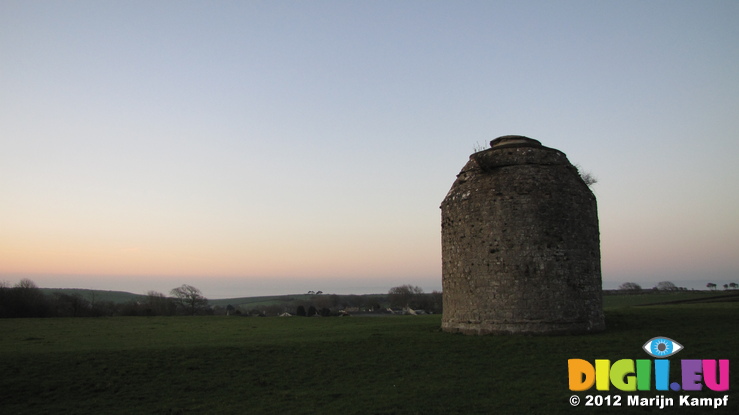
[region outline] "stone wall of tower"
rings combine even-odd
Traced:
[[[538,141],[519,136],[506,136],[493,141],[490,149],[473,154],[458,176],[442,204],[443,330],[468,334],[509,333],[528,333],[532,334],[593,332],[605,329],[602,308],[599,233],[596,199],[575,168],[560,151],[542,146]]]

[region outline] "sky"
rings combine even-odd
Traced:
[[[570,161],[595,175],[600,224],[603,285],[610,289],[630,280],[649,288],[664,280],[692,288],[739,281],[739,17],[739,1],[323,1],[0,1],[0,279],[11,284],[28,277],[41,287],[73,287],[147,293],[192,284],[209,299],[322,291],[329,293],[381,293],[401,284],[418,285],[428,292],[441,289],[440,203],[474,149],[499,136],[520,133],[566,153]]]

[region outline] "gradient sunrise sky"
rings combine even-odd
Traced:
[[[599,179],[593,187],[599,203],[604,287],[613,288],[628,280],[650,287],[663,279],[696,288],[739,280],[739,1],[137,1],[4,1],[0,2],[0,279],[12,284],[28,276],[39,286],[163,292],[187,282],[212,298],[322,291],[340,293],[386,292],[392,286],[409,283],[431,290],[441,288],[440,203],[474,148],[506,133],[526,135],[560,151]]]

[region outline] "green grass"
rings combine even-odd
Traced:
[[[130,317],[59,319],[0,319],[0,414],[70,413],[79,414],[454,414],[657,413],[659,409],[571,407],[568,401],[567,358],[597,359],[647,358],[640,345],[658,334],[672,338],[686,347],[675,359],[728,358],[735,365],[739,356],[739,302],[619,308],[606,310],[608,331],[597,335],[548,337],[500,336],[462,336],[439,331],[440,316],[315,318],[165,317]],[[730,407],[706,412],[738,413],[739,395],[730,392]],[[702,413],[672,408],[669,413]],[[735,368],[731,378],[733,390],[738,381]],[[714,392],[701,392],[698,396],[724,396]]]
[[[645,291],[644,293],[634,294],[612,294],[603,296],[604,304],[604,309],[609,309],[633,306],[661,304],[668,303],[694,301],[717,298],[736,301],[739,292],[735,291],[689,291],[661,292]]]

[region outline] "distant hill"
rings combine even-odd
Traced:
[[[229,305],[238,306],[253,306],[260,305],[258,306],[287,303],[299,300],[307,300],[314,296],[313,295],[305,294],[296,294],[294,295],[285,295],[265,296],[245,297],[221,299],[209,299],[209,303],[212,305],[225,306]]]
[[[40,290],[46,295],[52,295],[55,293],[59,293],[69,295],[79,295],[86,300],[98,302],[100,301],[118,303],[125,303],[131,301],[138,301],[146,297],[145,295],[135,294],[128,292],[84,289],[72,288],[41,288]]]
[[[289,294],[284,295],[244,297],[221,299],[209,299],[210,305],[225,307],[229,305],[246,310],[256,308],[262,308],[272,306],[281,306],[287,309],[295,308],[300,304],[320,304],[331,305],[344,304],[352,306],[360,305],[379,304],[384,308],[388,306],[387,294],[342,295],[328,294]],[[638,294],[626,293],[620,290],[604,290],[604,307],[611,308],[645,305],[667,304],[680,302],[735,301],[739,298],[739,291],[715,291],[699,290],[668,292],[657,292],[650,289]],[[69,295],[79,295],[88,301],[103,302],[111,302],[119,304],[146,299],[146,295],[120,291],[113,291],[70,288],[40,288],[45,295],[52,295],[56,292]]]
[[[220,306],[224,307],[229,305],[246,310],[250,309],[267,307],[272,306],[280,306],[286,309],[293,309],[302,304],[312,304],[318,307],[334,307],[339,305],[343,305],[355,307],[360,305],[369,306],[373,304],[379,304],[383,307],[388,307],[388,300],[386,294],[341,295],[333,294],[291,294],[285,295],[248,297],[209,300],[210,305]]]
[[[271,306],[280,306],[294,309],[298,304],[313,303],[331,305],[341,303],[354,305],[360,303],[379,303],[386,307],[387,295],[383,294],[348,295],[320,294],[289,294],[284,295],[244,297],[221,299],[209,299],[209,305],[225,307],[229,305],[243,309],[260,308]],[[134,301],[140,301],[146,298],[146,295],[127,292],[71,288],[40,288],[45,295],[52,295],[56,292],[68,295],[78,295],[89,301],[107,301],[119,304]]]

